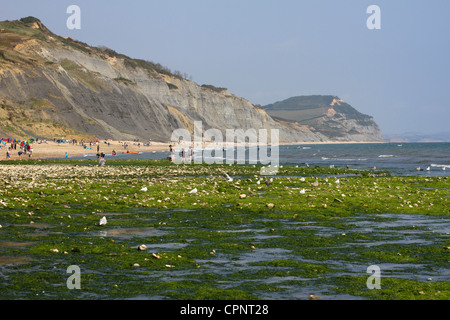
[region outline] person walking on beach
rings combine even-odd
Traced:
[[[6,159],[9,160],[11,159],[10,148],[11,147],[5,147],[7,148],[6,153]]]
[[[191,164],[193,157],[193,148],[191,147],[189,147],[188,151],[189,161]]]
[[[28,149],[30,159],[31,158],[33,150],[32,146],[31,145],[30,143],[27,147]]]

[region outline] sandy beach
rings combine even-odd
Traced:
[[[78,144],[66,143],[59,143],[51,141],[44,142],[32,143],[32,152],[31,159],[56,158],[62,158],[66,157],[66,152],[68,157],[88,155],[97,155],[97,145],[93,144],[91,147],[88,142],[86,148]],[[109,145],[101,140],[98,144],[100,153],[110,154],[114,149],[119,155],[126,151],[123,144],[128,144],[128,151],[133,152],[169,151],[169,143],[152,142],[151,146],[145,146],[141,143],[134,142],[114,141],[108,141]],[[16,150],[11,150],[11,160],[18,160],[19,158],[18,152],[21,150],[18,145]],[[6,149],[3,145],[0,149],[0,160],[6,160]],[[22,154],[21,159],[25,160],[30,159],[29,154]]]
[[[67,143],[59,143],[51,141],[42,142],[41,141],[32,144],[32,159],[63,158],[67,156],[71,157],[87,155],[97,155],[97,145],[95,144],[89,145],[88,142],[86,148],[78,144]],[[175,149],[182,147],[174,143],[152,142],[151,145],[145,145],[141,143],[129,141],[110,141],[101,141],[98,143],[99,147],[99,151],[109,155],[115,150],[117,154],[121,154],[127,150],[123,146],[128,144],[128,151],[132,152],[170,151],[169,146],[171,143]],[[300,145],[323,144],[341,144],[364,143],[375,143],[373,142],[343,141],[344,142],[329,141],[327,142],[307,142],[285,143],[281,143],[278,145]],[[18,153],[21,149],[18,145],[16,150],[12,149],[11,152],[11,160],[16,160],[21,159],[25,160],[30,158],[27,154],[23,154],[20,159]],[[1,144],[0,151],[0,160],[7,160],[5,147]],[[218,146],[214,143],[210,144],[206,143],[203,147],[207,147]],[[227,142],[225,142],[219,146],[226,146]],[[10,146],[9,142],[7,145]]]

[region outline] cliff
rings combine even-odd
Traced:
[[[292,121],[299,124],[311,126],[319,133],[327,137],[328,140],[335,141],[344,141],[377,142],[385,141],[381,131],[372,117],[361,113],[337,96],[327,95],[314,95],[312,96],[302,96],[294,97],[262,107],[269,115],[278,120]]]
[[[107,48],[97,48],[78,41],[53,34],[37,18],[30,17],[15,21],[0,21],[0,137],[81,138],[113,139],[117,140],[168,141],[174,129],[185,128],[192,132],[194,121],[202,121],[204,130],[211,128],[219,129],[225,134],[225,129],[279,129],[280,142],[325,141],[329,138],[309,125],[274,119],[263,109],[252,105],[248,100],[235,96],[225,89],[206,85],[201,86],[162,66],[148,61],[133,59]]]

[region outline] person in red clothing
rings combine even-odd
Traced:
[[[27,152],[29,157],[33,156],[32,155],[32,150],[33,152],[31,144],[27,144]]]

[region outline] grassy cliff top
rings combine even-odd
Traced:
[[[95,54],[105,58],[109,57],[123,60],[125,65],[134,68],[141,68],[145,70],[151,75],[157,77],[162,75],[166,75],[184,80],[189,75],[183,74],[178,70],[173,71],[161,64],[141,59],[134,59],[103,46],[98,47],[94,47],[80,41],[67,37],[58,36],[52,32],[37,18],[30,16],[19,20],[9,21],[0,21],[0,61],[18,62],[13,58],[14,54],[7,54],[19,44],[33,39],[58,46],[67,47],[89,54]]]
[[[311,95],[307,96],[297,96],[289,98],[285,100],[261,107],[270,113],[281,111],[289,111],[298,112],[300,111],[311,112],[315,109],[318,117],[325,111],[331,107],[338,113],[345,114],[348,119],[367,120],[369,116],[361,113],[338,97],[333,95]],[[297,120],[298,117],[293,117]]]

